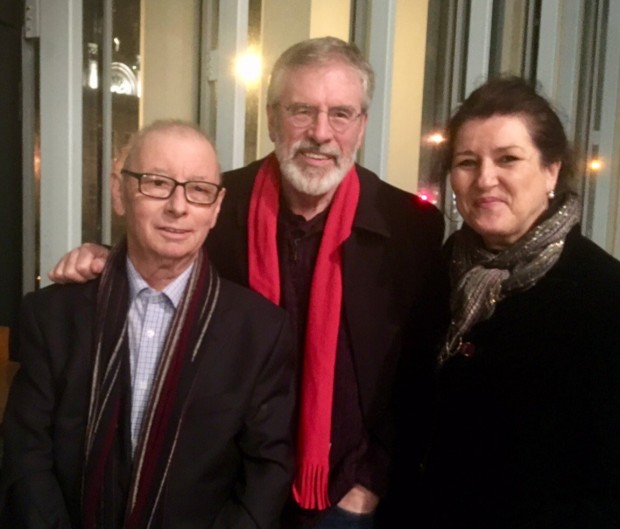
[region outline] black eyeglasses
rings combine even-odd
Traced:
[[[191,203],[202,205],[209,205],[215,202],[223,186],[205,181],[195,181],[179,182],[170,177],[162,175],[147,173],[137,173],[123,168],[120,173],[138,179],[138,188],[141,193],[148,197],[160,199],[168,199],[174,192],[177,186],[183,187],[186,200]]]
[[[299,103],[294,103],[287,106],[281,107],[286,111],[288,121],[294,126],[298,128],[306,128],[316,123],[319,114],[324,111],[327,115],[329,124],[334,131],[342,133],[346,131],[364,112],[357,112],[354,108],[346,106],[333,107],[326,110],[321,110],[315,106]]]

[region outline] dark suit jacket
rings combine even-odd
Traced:
[[[429,396],[422,393],[431,379],[426,370],[430,364],[430,353],[442,328],[437,322],[446,307],[447,280],[441,261],[441,247],[444,230],[443,217],[433,205],[382,181],[373,173],[357,165],[360,182],[360,197],[353,223],[352,235],[343,245],[343,309],[350,338],[364,422],[371,442],[391,454],[394,450],[394,414],[398,401],[395,393],[397,372],[406,384],[400,396],[400,402],[407,400],[406,406],[430,409]],[[233,281],[248,285],[248,232],[247,223],[250,195],[255,177],[262,161],[257,161],[244,168],[223,174],[226,197],[216,226],[207,239],[209,254],[222,274]],[[415,429],[420,441],[420,424],[406,425]],[[413,357],[403,358],[403,350],[411,352]]]
[[[439,423],[426,475],[430,489],[434,521],[428,527],[494,529],[528,528],[597,529],[620,527],[620,263],[580,234],[577,226],[569,233],[563,252],[554,267],[533,288],[501,300],[491,318],[474,326],[467,338],[475,347],[472,358],[458,356],[448,361],[440,373]]]
[[[293,411],[296,391],[294,387],[295,357],[288,319],[284,312],[258,295],[223,279],[220,295],[204,344],[205,354],[198,368],[163,498],[163,526],[167,528],[270,528],[275,526],[293,478],[293,459],[291,437]],[[55,285],[25,296],[20,323],[20,369],[13,382],[5,417],[5,455],[2,469],[7,511],[11,528],[80,528],[80,478],[83,464],[84,434],[92,373],[92,336],[97,280],[83,285]],[[13,517],[18,512],[21,524]]]

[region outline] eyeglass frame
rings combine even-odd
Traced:
[[[349,122],[343,127],[334,127],[334,126],[330,118],[330,112],[347,109],[355,112],[354,108],[344,105],[331,107],[326,110],[321,110],[316,106],[303,103],[292,103],[288,105],[283,105],[278,102],[273,104],[273,107],[282,108],[287,112],[287,115],[292,126],[299,129],[304,129],[316,124],[319,113],[326,113],[327,115],[329,125],[335,132],[342,133],[348,130],[361,116],[366,114],[366,110],[362,109],[356,114],[351,117]],[[313,114],[308,116],[311,120],[306,124],[300,124],[294,123],[294,119],[301,117],[299,114],[294,114],[292,108],[297,107],[301,109],[311,110]]]
[[[210,205],[214,204],[219,196],[220,192],[224,189],[223,185],[213,183],[208,181],[200,180],[191,180],[184,182],[180,182],[170,176],[149,172],[135,172],[124,168],[120,170],[121,174],[130,176],[136,178],[138,181],[138,189],[141,194],[150,198],[164,200],[168,200],[174,193],[178,186],[182,187],[184,192],[184,196],[187,202],[196,205]],[[161,178],[170,181],[174,184],[168,196],[164,197],[160,197],[147,194],[142,189],[142,184],[143,178],[148,175]],[[188,197],[186,185],[193,184],[191,183],[212,186],[218,189],[212,202],[196,202]]]

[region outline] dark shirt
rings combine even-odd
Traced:
[[[387,467],[387,454],[371,454],[364,426],[352,353],[344,312],[341,317],[337,348],[332,414],[329,488],[329,500],[334,506],[357,482],[379,494],[384,492],[385,478],[383,469]],[[281,287],[281,305],[291,314],[301,357],[304,348],[305,331],[313,272],[328,212],[327,210],[308,220],[281,206],[278,221],[278,246]],[[286,511],[284,528],[311,526],[322,513],[318,511],[307,511],[301,509],[291,503]]]

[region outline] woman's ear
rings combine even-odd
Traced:
[[[557,183],[560,170],[562,165],[560,161],[556,161],[558,162],[554,162],[547,167],[547,184],[546,189],[548,194],[555,190]]]

